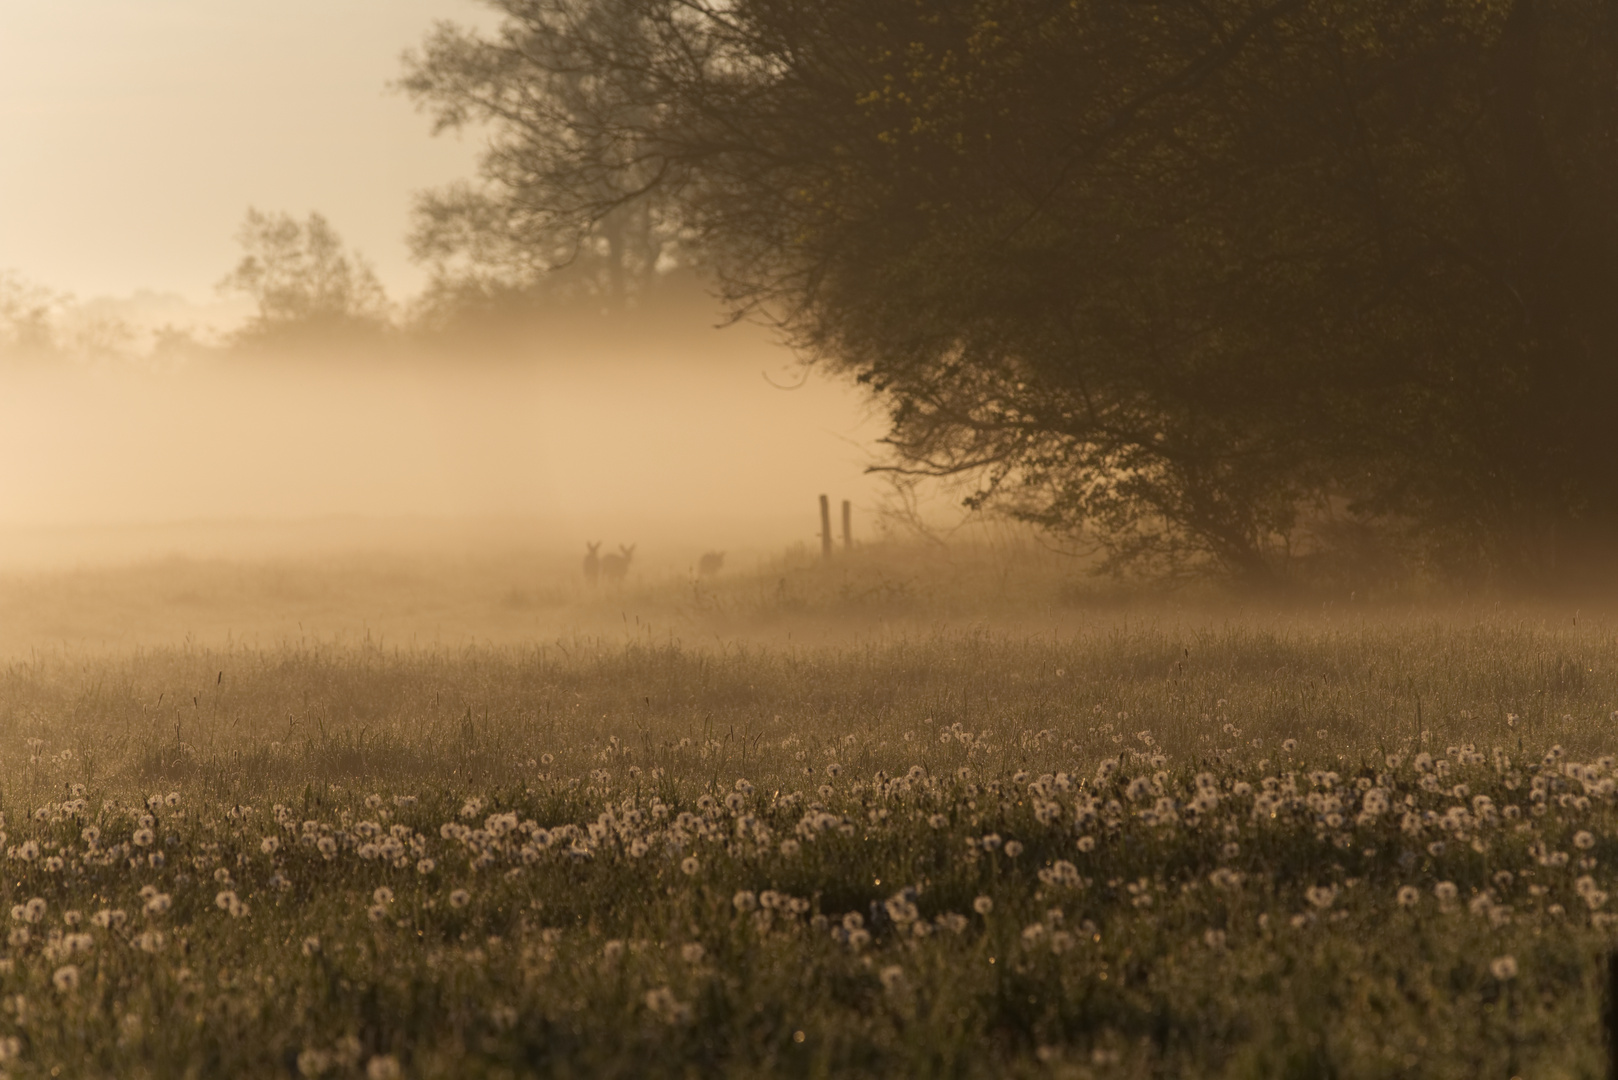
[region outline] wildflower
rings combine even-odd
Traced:
[[[422,857],[416,864],[416,868],[419,874],[424,875],[432,873],[437,865],[431,857]]]
[[[1498,981],[1507,981],[1514,978],[1518,972],[1518,966],[1513,956],[1507,955],[1493,959],[1490,964],[1490,972]]]
[[[826,775],[831,778],[835,779],[841,774],[841,766],[835,762],[826,766]]]
[[[934,829],[942,829],[948,825],[948,820],[947,816],[941,813],[935,813],[929,816],[928,821],[929,826]]]
[[[982,916],[986,916],[993,910],[994,904],[993,899],[986,895],[980,895],[973,900],[973,908],[975,912]]]
[[[162,931],[149,930],[141,933],[134,940],[138,948],[148,953],[155,953],[161,950],[166,944],[166,936]]]
[[[648,1010],[660,1019],[670,1024],[689,1020],[691,1013],[690,1006],[681,1003],[676,999],[671,989],[666,986],[647,991],[644,999]]]
[[[1443,903],[1448,903],[1454,900],[1458,894],[1457,886],[1452,881],[1441,881],[1434,886],[1434,895]]]
[[[280,841],[279,837],[269,836],[263,838],[261,842],[261,852],[267,855],[272,855],[277,851],[280,845]]]
[[[606,942],[603,947],[603,958],[608,961],[616,961],[623,955],[624,949],[624,944],[621,940],[613,939]]]
[[[30,923],[38,923],[43,917],[47,909],[46,901],[38,897],[29,899],[22,907],[23,919]],[[14,908],[12,917],[16,918],[16,909]]]
[[[393,903],[395,898],[392,890],[384,885],[374,890],[373,899],[377,904],[389,904]]]
[[[63,923],[69,926],[78,926],[83,920],[83,916],[82,912],[75,910],[70,910],[63,913]]]
[[[1006,855],[1010,858],[1017,858],[1023,852],[1023,845],[1017,841],[1013,840],[1006,843],[1004,849]]]
[[[385,905],[379,904],[375,904],[367,908],[367,914],[369,919],[373,922],[379,922],[387,917],[387,909]]]
[[[81,837],[90,848],[95,848],[100,840],[101,833],[98,827],[91,825],[81,831]]]
[[[781,842],[780,849],[781,855],[789,857],[794,856],[800,851],[800,845],[798,841],[794,839],[786,839]]]
[[[1312,886],[1304,892],[1304,899],[1324,912],[1325,908],[1331,907],[1336,901],[1336,886]]]
[[[902,989],[904,984],[904,971],[899,965],[889,965],[882,968],[879,974],[879,978],[885,990],[890,993],[895,993]]]
[[[1419,902],[1420,892],[1414,886],[1406,885],[1399,888],[1396,895],[1397,902],[1402,907],[1408,908],[1413,907]]]
[[[1039,872],[1039,877],[1041,881],[1047,884],[1072,887],[1080,884],[1081,879],[1076,867],[1072,863],[1065,860],[1057,860],[1052,866]]]
[[[733,905],[738,912],[749,912],[755,910],[758,905],[758,898],[752,891],[742,890],[733,895]]]
[[[401,1075],[401,1068],[396,1058],[391,1055],[378,1055],[373,1057],[367,1062],[366,1073],[367,1080],[398,1080]]]
[[[1580,849],[1587,850],[1593,847],[1595,843],[1595,838],[1589,831],[1581,830],[1574,835],[1573,842],[1574,846]]]
[[[1084,852],[1090,852],[1095,849],[1096,843],[1094,836],[1085,835],[1078,838],[1076,846],[1079,851]]]
[[[1284,752],[1290,753],[1296,750],[1298,745],[1297,740],[1292,738],[1288,738],[1282,742],[1282,748]]]
[[[337,851],[337,844],[335,839],[330,836],[320,836],[316,843],[317,848],[323,857],[329,861],[335,858]]]
[[[64,993],[72,992],[78,988],[80,981],[80,972],[78,966],[69,964],[62,966],[55,971],[52,978],[57,990]]]
[[[692,942],[681,947],[681,957],[687,964],[695,964],[700,962],[705,954],[705,949],[700,943]]]
[[[231,881],[231,875],[229,870],[224,867],[220,867],[214,871],[213,877],[216,883],[223,884],[229,884]]]
[[[1002,839],[998,834],[992,833],[982,837],[980,842],[985,850],[992,851],[998,849],[1002,844]]]
[[[469,892],[464,889],[457,889],[452,891],[449,897],[449,901],[452,907],[457,908],[465,908],[470,902],[471,897]]]
[[[31,933],[27,927],[15,927],[8,933],[8,944],[18,948],[26,946],[31,937]]]
[[[697,873],[700,867],[699,861],[693,856],[688,856],[681,862],[680,867],[683,873],[689,876]]]
[[[171,908],[172,900],[170,894],[154,892],[146,901],[145,910],[151,914],[164,914]]]
[[[133,844],[139,847],[146,847],[151,845],[154,840],[154,832],[149,828],[138,828],[133,834],[131,838]]]

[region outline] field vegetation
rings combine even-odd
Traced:
[[[1064,562],[1025,549],[873,549],[828,564],[793,554],[704,582],[676,573],[593,594],[573,582],[570,560],[167,563],[4,580],[9,656],[0,672],[0,753],[5,857],[0,884],[0,1066],[15,1076],[1599,1076],[1604,1063],[1600,1009],[1618,862],[1613,725],[1618,689],[1614,624],[1598,611],[1472,603],[1332,601],[1256,609],[1180,594],[1126,602],[1098,591]],[[120,629],[94,644],[73,595],[101,595]]]

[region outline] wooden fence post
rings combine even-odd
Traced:
[[[845,552],[851,552],[852,548],[851,519],[851,501],[844,499],[841,504],[842,524],[842,539]]]
[[[822,550],[823,558],[829,560],[832,555],[832,539],[829,497],[822,493],[819,497],[819,507],[820,511]]]

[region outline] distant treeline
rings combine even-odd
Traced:
[[[180,325],[146,328],[11,273],[0,273],[0,366],[131,364],[170,367],[199,363],[284,362],[301,358],[325,362],[396,361],[400,359],[519,360],[554,355],[558,342],[642,335],[665,335],[710,328],[719,314],[711,294],[695,272],[670,259],[628,279],[609,269],[604,254],[584,253],[556,266],[523,273],[507,268],[437,266],[429,284],[417,297],[391,301],[367,259],[347,246],[323,214],[311,213],[306,219],[249,209],[237,237],[244,254],[219,284],[220,293],[250,298],[254,311],[243,324],[221,332]]]

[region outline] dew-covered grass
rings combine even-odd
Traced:
[[[13,1076],[1028,1076],[1600,1076],[1603,963],[1618,909],[1615,635],[1598,617],[1490,611],[1214,614],[1097,612],[1070,625],[915,624],[810,641],[638,630],[501,645],[396,649],[373,643],[199,644],[94,653],[44,653],[0,668],[0,805],[6,811],[0,881],[0,1066]]]

